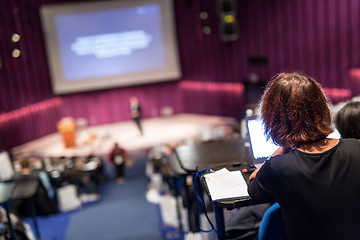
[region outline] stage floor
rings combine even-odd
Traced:
[[[133,121],[127,121],[77,129],[76,138],[77,148],[65,148],[60,133],[55,133],[30,142],[17,147],[13,148],[13,153],[15,158],[23,156],[34,155],[54,157],[63,156],[86,156],[90,154],[106,157],[112,148],[114,143],[117,142],[131,153],[135,153],[155,146],[172,142],[185,143],[189,143],[200,140],[208,140],[220,137],[230,127],[238,127],[237,122],[234,118],[194,114],[180,114],[176,115],[146,119],[142,120],[142,124],[144,133],[142,137]]]

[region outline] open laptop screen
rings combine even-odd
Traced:
[[[262,120],[258,118],[253,118],[255,119],[248,119],[247,122],[248,133],[252,152],[254,159],[264,159],[264,160],[273,154],[279,147],[273,143],[271,139],[267,141]]]
[[[267,141],[264,129],[263,121],[262,120],[258,118],[253,118],[255,119],[248,119],[247,121],[248,133],[252,152],[254,159],[259,159],[264,160],[271,156],[279,146],[273,143],[271,139]],[[327,137],[331,138],[335,138],[338,139],[341,137],[337,129],[334,129],[336,130]]]

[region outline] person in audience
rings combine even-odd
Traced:
[[[349,102],[337,113],[335,119],[335,123],[336,127],[341,135],[342,138],[353,138],[360,139],[360,102]]]
[[[143,131],[141,123],[142,112],[142,108],[137,97],[133,96],[129,99],[130,105],[130,111],[131,117],[135,123],[139,130],[141,135],[143,135]]]
[[[93,182],[95,182],[96,185],[100,186],[101,184],[105,182],[104,163],[103,158],[99,156],[93,155],[95,154],[91,154],[86,157],[86,164],[93,166],[96,166],[93,173],[91,174],[91,178]]]
[[[99,185],[95,179],[96,172],[98,164],[97,160],[94,161],[94,159],[91,160],[86,157],[79,157],[75,159],[75,169],[73,177],[73,183],[75,183],[77,187],[77,191],[80,199],[84,202],[100,200],[99,189]]]
[[[279,147],[272,157],[251,174],[248,191],[250,196],[258,202],[278,202],[281,208],[286,231],[289,239],[360,239],[360,191],[360,160],[360,141],[353,139],[331,139],[326,137],[333,131],[328,101],[319,83],[304,73],[292,72],[294,73],[281,73],[273,77],[267,86],[260,102],[260,110],[266,133]]]
[[[29,159],[27,158],[20,160],[20,173],[15,175],[15,177],[27,175],[31,175],[32,173],[31,163]]]
[[[110,161],[111,162],[115,165],[116,171],[117,183],[121,184],[122,183],[124,182],[125,178],[125,161],[127,157],[127,151],[123,148],[121,147],[119,143],[115,143],[113,148],[110,153],[109,157]]]

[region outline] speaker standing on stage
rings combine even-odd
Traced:
[[[136,96],[135,98],[134,96],[130,98],[130,111],[132,119],[133,119],[137,126],[139,130],[141,135],[143,135],[143,132],[141,124],[141,116],[142,112],[141,105],[140,105],[138,100]]]

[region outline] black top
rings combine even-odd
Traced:
[[[360,239],[360,141],[352,139],[340,140],[336,146],[326,152],[315,154],[305,153],[295,149],[287,154],[273,157],[264,164],[258,173],[255,179],[250,182],[248,190],[251,197],[260,202],[271,202],[275,201],[280,204],[285,224],[289,239],[339,239],[343,240],[352,239]]]

